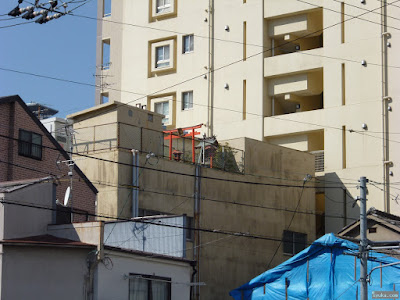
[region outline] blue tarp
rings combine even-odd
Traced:
[[[317,240],[309,247],[278,266],[261,274],[242,286],[229,293],[236,300],[258,300],[262,299],[275,300],[286,299],[286,292],[288,296],[287,299],[337,299],[344,300],[349,299],[354,300],[360,298],[360,260],[355,256],[358,252],[358,245],[343,239],[338,238],[333,234],[327,234]],[[372,271],[371,280],[368,286],[368,299],[372,299],[372,291],[399,291],[400,283],[400,265],[395,265]],[[369,251],[368,272],[378,266],[398,262],[399,260],[381,253]]]

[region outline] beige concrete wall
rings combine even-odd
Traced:
[[[264,131],[268,140],[275,141],[285,141],[283,145],[296,147],[296,140],[302,133],[320,128],[324,130],[325,168],[325,180],[336,181],[338,186],[348,189],[348,197],[344,200],[343,189],[326,189],[327,232],[339,230],[343,223],[336,218],[341,215],[346,223],[359,216],[357,208],[351,209],[352,198],[360,194],[354,186],[359,176],[365,176],[371,180],[382,182],[383,171],[382,158],[382,103],[381,70],[380,9],[373,13],[368,13],[361,17],[369,21],[355,19],[344,23],[345,43],[341,43],[341,26],[334,26],[324,31],[324,48],[296,53],[265,59],[265,67],[268,71],[268,76],[279,75],[285,70],[284,66],[278,70],[277,60],[291,60],[298,57],[298,62],[289,71],[303,71],[304,64],[308,62],[313,69],[313,60],[322,60],[323,75],[324,109],[281,116],[277,118],[264,118]],[[284,8],[280,8],[277,1],[265,1],[268,8],[265,12],[267,17],[289,16],[314,6],[294,2]],[[323,13],[323,26],[327,27],[340,22],[341,18],[340,12],[341,8],[339,3],[325,2],[316,4],[327,8]],[[371,186],[368,206],[374,206],[380,209],[384,209],[383,192]],[[364,14],[366,9],[375,9],[379,7],[374,3],[367,3],[357,8],[345,5],[346,20],[352,15]],[[359,132],[359,134],[346,132],[346,167],[343,166],[343,139],[341,130],[342,126]],[[391,97],[398,92],[393,76],[397,71],[389,66],[389,89]],[[342,64],[345,64],[345,105],[342,104]],[[389,142],[391,160],[397,160],[398,155],[391,151],[398,143]],[[398,8],[388,6],[388,14],[396,13]],[[398,125],[393,122],[389,127],[391,132],[395,132]],[[396,63],[392,53],[393,49],[388,48],[392,64]],[[391,205],[391,212],[397,214],[397,207]],[[368,124],[368,130],[360,129],[363,123]],[[360,65],[363,59],[367,61],[367,67]],[[274,71],[268,70],[269,60]],[[391,39],[392,44],[397,37],[395,34]],[[394,173],[392,180],[396,180],[396,174]],[[393,118],[393,114],[389,113],[389,118]],[[389,134],[393,139],[394,135]]]
[[[186,1],[177,1],[177,17],[167,18],[149,23],[149,3],[141,1],[113,1],[111,17],[104,18],[102,25],[102,38],[111,38],[111,59],[113,63],[107,73],[113,76],[104,79],[106,83],[118,82],[116,89],[133,92],[138,94],[109,90],[111,99],[135,105],[137,103],[149,104],[144,95],[151,95],[151,98],[157,98],[157,94],[175,93],[174,108],[170,107],[170,114],[176,116],[172,123],[177,127],[186,127],[202,123],[206,124],[212,121],[207,118],[208,106],[208,79],[202,77],[208,73],[208,52],[209,42],[208,37],[210,20],[207,12],[207,4],[202,2],[190,3]],[[247,99],[262,99],[263,89],[263,80],[261,75],[263,71],[262,55],[256,53],[262,53],[263,31],[258,29],[263,27],[263,1],[249,1],[244,4],[225,1],[215,1],[214,27],[215,41],[215,69],[222,69],[215,73],[213,113],[214,133],[221,139],[244,136],[262,139],[262,116],[257,116],[258,112],[263,110],[263,102],[248,100],[246,110],[249,116],[243,121],[243,80],[247,80]],[[172,52],[176,58],[176,67],[173,72],[158,75],[148,78],[148,67],[153,65],[152,53],[149,49],[148,41],[159,40],[173,36],[176,41],[176,48]],[[182,54],[182,37],[188,34],[194,34],[194,52]],[[182,92],[193,90],[194,107],[190,110],[182,110]],[[243,22],[246,22],[246,49],[248,60],[243,61]],[[105,20],[137,24],[139,27],[110,23]],[[224,71],[225,66],[233,61],[237,61],[229,70]],[[229,26],[229,31],[225,31],[225,26]],[[229,89],[223,88],[227,82]],[[228,7],[230,14],[225,12]],[[238,18],[231,18],[234,14]],[[189,78],[193,79],[182,83]]]
[[[294,0],[287,0],[284,6],[279,0],[245,1],[220,0],[215,2],[214,26],[215,38],[214,124],[213,131],[220,140],[246,136],[260,140],[267,139],[284,146],[305,151],[314,147],[296,142],[301,133],[323,129],[326,173],[333,174],[352,196],[356,196],[356,192],[344,178],[355,180],[362,175],[380,183],[383,179],[382,115],[385,110],[382,105],[381,36],[381,11],[378,4],[372,1],[364,3],[345,3],[343,13],[341,3],[333,1],[309,1],[305,3]],[[110,91],[116,99],[126,103],[147,103],[143,95],[172,93],[176,95],[174,113],[176,119],[173,124],[177,127],[207,123],[208,81],[200,75],[207,73],[208,59],[208,31],[210,22],[207,10],[207,3],[189,3],[177,0],[177,8],[173,15],[149,21],[150,9],[148,4],[141,1],[112,1],[112,21],[131,23],[145,27],[139,27],[103,22],[101,38],[111,38],[111,60],[116,62],[108,72],[113,75],[105,81],[118,84],[118,88],[139,93],[137,97],[130,93]],[[268,87],[268,79],[303,74],[317,69],[322,70],[322,75],[314,80],[323,80],[324,109],[289,114],[271,118],[271,99],[272,89]],[[165,38],[171,36],[177,37],[175,73],[148,78],[149,41]],[[322,28],[326,28],[323,33],[323,48],[309,50],[271,57],[271,36],[282,38],[286,33],[288,42]],[[397,27],[395,19],[388,17],[388,30],[390,34],[388,52],[388,95],[395,99],[400,91],[395,79],[399,77],[400,60],[396,54],[399,35],[390,27]],[[388,112],[389,135],[388,160],[393,161],[391,182],[399,182],[399,146],[396,135],[400,128],[397,118],[396,101],[391,101],[392,112]],[[180,110],[182,91],[194,90],[194,109],[186,111]],[[182,37],[186,34],[195,34],[194,53],[182,54]],[[343,125],[360,133],[346,133],[346,169],[343,168],[341,129]],[[383,192],[373,188],[371,205],[383,208]],[[246,47],[248,59],[243,62],[243,21],[247,23]],[[246,80],[247,91],[246,108],[246,120],[243,120],[243,80]],[[334,207],[333,203],[326,208],[341,217],[348,213],[341,208]],[[392,16],[400,14],[400,8],[389,4],[387,13]],[[335,231],[340,228],[335,222],[327,221],[327,231]],[[341,192],[328,191],[327,196],[341,202],[342,198],[336,199]],[[400,213],[396,204],[386,208],[393,213]],[[307,49],[309,41],[299,41],[301,48]],[[367,132],[360,129],[363,122],[369,126]],[[342,63],[345,67],[345,79],[342,81]],[[398,194],[391,187],[392,198]],[[360,65],[362,60],[367,60],[367,66]],[[302,103],[302,108],[307,108],[307,103]],[[341,103],[344,94],[346,104]],[[229,89],[223,88],[227,82]],[[189,78],[195,79],[181,83]]]
[[[171,278],[171,299],[175,299],[190,300],[190,294],[191,266],[187,263],[180,262],[164,259],[159,259],[125,253],[106,250],[106,256],[112,260],[114,266],[111,270],[102,264],[98,264],[98,269],[96,275],[96,299],[101,300],[116,299],[114,300],[126,299],[129,294],[129,279],[123,277],[132,273],[144,275],[152,275]]]
[[[302,185],[302,181],[307,173],[313,174],[314,166],[314,159],[312,155],[248,139],[227,140],[232,147],[244,146],[246,151],[245,162],[246,162],[245,175],[234,174],[206,168],[202,169],[200,227],[208,229],[214,229],[238,232],[245,232],[266,237],[281,238],[283,230],[289,226],[293,213],[285,210],[295,210],[301,193],[301,188],[287,188],[227,182],[223,180],[249,181],[259,183]],[[242,237],[227,236],[215,233],[201,233],[201,244],[205,246],[200,248],[200,281],[205,282],[206,286],[201,288],[201,296],[207,298],[228,299],[228,292],[252,277],[264,271],[279,243]],[[183,213],[193,217],[194,177],[171,174],[148,170],[143,170],[140,180],[139,206],[146,209],[179,214]],[[293,220],[290,230],[307,233],[310,243],[315,237],[315,215],[299,214]],[[192,165],[165,160],[154,161],[152,168],[194,175],[194,169]],[[315,211],[315,189],[305,189],[297,211]],[[271,265],[274,266],[287,259],[281,247]],[[246,204],[272,208],[266,209],[246,206]],[[222,178],[222,181],[210,180],[205,177]],[[243,204],[242,206],[226,202],[235,202]],[[281,179],[291,177],[289,181]]]
[[[85,299],[85,291],[84,286],[87,269],[86,264],[86,258],[91,249],[78,249],[39,247],[11,246],[3,246],[2,257],[2,269],[1,294],[1,299],[44,299],[42,300],[63,299]]]
[[[301,196],[298,211],[315,211],[315,198],[314,189],[300,189],[307,172],[313,176],[314,164],[314,157],[309,154],[249,139],[240,138],[220,142],[245,151],[245,175],[224,172],[213,169],[202,168],[202,176],[220,178],[224,181],[211,180],[203,178],[201,184],[201,203],[200,228],[245,232],[279,240],[289,224]],[[201,295],[206,298],[215,297],[219,299],[226,299],[229,291],[265,270],[265,264],[260,264],[260,260],[265,262],[271,259],[279,243],[268,240],[262,240],[202,233],[200,243],[205,245],[200,250],[200,281],[205,282],[206,286],[201,288]],[[192,164],[177,162],[155,157],[146,158],[146,152],[139,157],[139,208],[173,214],[185,214],[194,218],[194,180],[195,168]],[[132,152],[122,149],[114,149],[112,152],[94,153],[103,157],[110,154],[115,155],[112,159],[122,164],[87,159],[80,161],[81,167],[94,184],[99,184],[98,204],[99,214],[131,218],[132,198],[132,172]],[[290,230],[306,233],[308,242],[312,242],[315,237],[315,215],[299,213],[294,218]],[[271,264],[273,267],[289,257],[282,254],[282,247]],[[225,180],[249,181],[259,183],[269,183],[269,186],[233,183]],[[188,241],[186,257],[193,257],[194,244]],[[277,187],[276,184],[289,184],[297,186],[292,188]],[[268,207],[265,209],[247,207],[247,204]],[[239,206],[227,202],[236,202],[244,204]],[[103,185],[108,181],[108,186]]]

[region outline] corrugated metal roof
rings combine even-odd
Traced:
[[[15,191],[34,184],[39,183],[46,181],[52,180],[54,179],[50,176],[48,177],[41,178],[22,180],[16,181],[12,181],[0,182],[0,192],[5,193],[7,193]]]
[[[185,227],[185,216],[170,216],[166,217],[140,218],[132,221],[116,222],[110,222],[105,224],[104,231],[104,245],[113,247],[147,252],[151,253],[167,255],[177,257],[185,257],[185,251],[186,239],[184,225]],[[173,226],[161,226],[161,224],[171,225]]]

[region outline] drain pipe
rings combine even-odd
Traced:
[[[139,151],[137,150],[132,149],[132,201],[132,213],[131,217],[134,218],[134,217],[138,217],[139,213]]]

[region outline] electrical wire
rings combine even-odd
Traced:
[[[248,232],[242,232],[225,230],[204,228],[199,228],[184,226],[170,224],[166,224],[159,222],[154,222],[147,220],[126,218],[102,214],[98,214],[86,212],[77,211],[74,209],[71,211],[75,214],[87,215],[100,218],[107,219],[123,221],[133,221],[138,223],[149,224],[159,226],[197,231],[201,232],[241,237],[256,239],[272,241],[281,241],[280,238],[266,236],[264,235],[252,234]],[[53,211],[57,211],[57,209],[49,206],[41,206],[33,203],[23,202],[16,202],[16,199],[10,200],[1,200],[0,198],[0,203],[8,205],[12,205]],[[292,241],[295,243],[299,243],[300,242]]]
[[[208,180],[212,180],[216,181],[237,183],[244,184],[249,184],[257,186],[268,186],[284,187],[301,188],[304,186],[300,185],[280,184],[246,181],[220,178],[208,176],[202,176],[202,179]],[[71,152],[71,154],[96,160],[115,164],[132,167],[132,165],[127,163],[120,162],[102,158],[92,156],[80,153],[75,152]],[[138,166],[139,169],[143,169],[161,173],[165,173],[183,176],[192,177],[197,177],[193,174],[184,173],[176,171],[172,171],[152,168],[144,166]],[[325,189],[343,189],[343,186],[325,186]],[[15,141],[19,141],[19,139],[0,134],[0,137],[11,139]],[[59,151],[59,149],[47,146],[42,145],[42,148]],[[317,187],[313,186],[305,186],[305,188],[309,188],[314,189]]]
[[[97,21],[101,21],[107,23],[117,24],[139,28],[157,31],[176,34],[183,35],[187,35],[190,33],[179,31],[166,29],[164,28],[159,28],[143,25],[131,23],[112,20],[108,18],[100,18],[87,16],[83,15],[71,14],[72,16],[89,19]],[[381,7],[371,10],[366,9],[362,7],[359,7],[346,3],[343,4],[356,7],[360,9],[366,11],[366,13],[356,16],[344,13],[344,15],[351,17],[353,19],[355,18],[363,21],[373,23],[377,25],[381,26],[381,24],[367,19],[359,18],[363,15],[369,13],[377,14],[382,16],[382,14],[374,10],[381,9]],[[213,37],[213,41],[217,41],[237,44],[244,45],[245,43],[241,41],[230,40],[219,38]],[[310,3],[300,0],[296,0],[313,6],[319,8],[326,9],[337,13],[342,15],[342,12],[338,11],[318,5]],[[197,34],[193,34],[194,37],[196,37],[209,40],[208,36]],[[246,43],[247,46],[253,46],[263,48],[268,48],[258,44]],[[400,30],[400,28],[394,27],[390,27],[396,30]],[[399,18],[389,17],[396,20],[400,20]],[[390,5],[399,1],[394,1],[388,5]],[[338,0],[332,0],[338,2]]]
[[[297,203],[295,211],[294,211],[288,226],[287,225],[286,231],[288,231],[289,230],[291,226],[293,221],[296,214],[296,212],[300,204],[306,182],[306,178],[303,183],[303,187],[301,191],[300,190],[300,195],[298,200]],[[277,253],[282,244],[282,241],[280,241],[279,244],[270,260],[267,266],[267,269],[269,269],[271,264]]]

